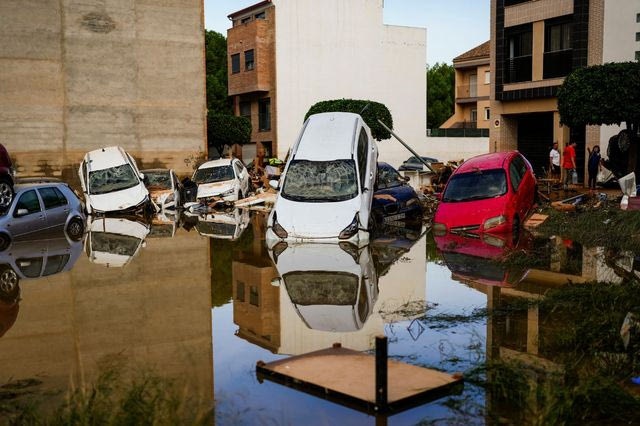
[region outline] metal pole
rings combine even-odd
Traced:
[[[387,369],[388,365],[387,358],[387,336],[376,336],[376,355],[375,359],[376,377],[376,406],[378,410],[386,410],[388,401],[387,391],[388,385],[388,373]]]
[[[437,174],[437,173],[427,162],[423,160],[421,156],[418,154],[407,144],[395,133],[379,119],[378,118],[378,122],[406,148],[421,162],[432,172]]]

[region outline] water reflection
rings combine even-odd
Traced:
[[[93,217],[88,218],[89,226],[85,241],[85,250],[91,262],[108,267],[124,267],[135,257],[143,246],[145,239],[150,231],[150,226],[137,218],[130,219],[121,217]]]

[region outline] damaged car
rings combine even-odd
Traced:
[[[150,230],[148,225],[139,221],[121,217],[91,217],[88,234],[85,240],[85,250],[90,262],[108,267],[124,267],[135,257],[144,245],[145,238],[149,235]]]
[[[120,147],[113,146],[92,151],[86,154],[79,168],[79,176],[86,203],[87,214],[124,213],[137,213],[145,211],[150,205],[149,193],[144,184],[144,176],[139,170],[134,159]]]
[[[221,159],[206,162],[199,167],[194,174],[192,179],[197,185],[197,200],[200,202],[205,202],[211,199],[218,199],[224,201],[236,201],[245,197],[250,191],[250,180],[248,171],[241,160],[235,159]]]
[[[234,241],[240,238],[244,231],[248,228],[250,221],[250,214],[249,210],[243,209],[235,209],[225,212],[220,212],[205,214],[200,216],[195,227],[198,233],[203,236],[216,239],[224,239]]]
[[[401,176],[391,165],[379,161],[376,189],[374,196],[372,208],[377,222],[388,222],[420,219],[423,213],[422,207],[416,191],[407,183],[408,179]]]
[[[366,243],[373,220],[371,210],[374,188],[377,175],[377,163],[378,151],[369,128],[359,114],[334,112],[311,115],[305,123],[301,135],[294,146],[280,182],[271,181],[269,185],[280,189],[273,209],[268,219],[267,242],[300,240],[307,241],[332,242],[350,241]]]
[[[179,208],[182,204],[181,196],[182,190],[182,186],[173,169],[148,169],[142,171],[144,178],[144,183],[150,195],[151,200],[159,211],[172,210]]]

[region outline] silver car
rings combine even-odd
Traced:
[[[79,241],[83,237],[85,226],[85,218],[82,204],[75,194],[66,183],[53,179],[23,179],[15,187],[15,196],[10,206],[0,218],[0,251],[6,250],[16,238],[29,239],[36,236],[40,238],[43,231],[54,231],[64,230],[69,238],[74,241]]]

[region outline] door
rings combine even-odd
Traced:
[[[40,201],[35,189],[24,192],[20,195],[12,213],[14,220],[7,226],[14,237],[30,234],[41,231],[46,228],[46,218],[41,206]]]
[[[38,190],[44,206],[46,219],[46,224],[47,228],[56,230],[63,229],[70,211],[68,202],[64,195],[56,187],[49,187],[47,188],[39,188]]]
[[[514,116],[517,121],[517,131],[518,137],[517,150],[531,163],[534,173],[538,176],[544,176],[544,172],[549,168],[549,153],[552,147],[554,139],[553,118],[553,113],[533,113]]]
[[[477,97],[477,74],[471,74],[469,77],[469,82],[470,86],[469,91],[470,89],[470,97]]]

